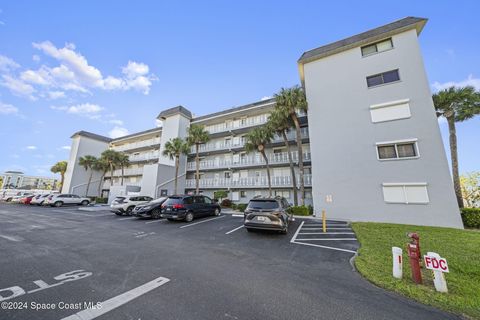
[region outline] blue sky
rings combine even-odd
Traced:
[[[0,171],[17,169],[33,175],[51,175],[48,168],[57,161],[68,159],[71,134],[81,129],[112,136],[153,128],[157,114],[163,109],[181,104],[200,115],[256,101],[273,94],[281,88],[299,84],[296,62],[302,52],[410,15],[430,18],[420,40],[429,79],[433,91],[450,84],[471,84],[480,89],[480,51],[478,14],[480,6],[478,1],[413,1],[329,1],[219,1],[215,2],[105,1],[2,1],[0,5],[0,138],[1,144]],[[457,126],[461,172],[479,170],[480,116]],[[439,121],[445,143],[448,139],[446,123]]]

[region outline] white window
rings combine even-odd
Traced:
[[[237,191],[233,192],[232,193],[232,201],[238,201],[239,199],[239,192]]]
[[[389,142],[380,142],[376,144],[377,152],[377,159],[380,160],[410,159],[419,157],[418,147],[417,143],[417,139],[410,139],[408,140],[401,140]]]
[[[363,57],[388,50],[393,48],[393,43],[391,38],[388,39],[384,40],[383,40],[379,42],[365,46],[361,48],[362,55]]]
[[[291,198],[290,197],[290,191],[288,190],[278,190],[276,191],[275,192],[275,196],[283,197],[287,199]]]
[[[389,121],[410,118],[411,116],[409,104],[409,99],[403,99],[405,100],[400,100],[388,102],[380,104],[371,105],[370,107],[371,119],[373,123]]]
[[[383,183],[383,191],[384,201],[387,203],[417,204],[425,204],[429,203],[429,199],[427,189],[427,183]]]

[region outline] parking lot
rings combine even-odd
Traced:
[[[353,269],[350,261],[358,247],[355,235],[349,226],[343,222],[329,221],[328,235],[321,234],[318,220],[297,218],[291,225],[287,235],[265,232],[247,232],[242,226],[242,218],[227,214],[196,220],[190,223],[140,219],[126,216],[118,216],[107,211],[87,212],[74,207],[53,208],[5,204],[0,204],[0,299],[4,299],[0,313],[0,319],[190,319],[452,319],[456,317],[387,292],[374,286],[361,278]]]

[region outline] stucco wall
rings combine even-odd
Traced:
[[[306,95],[309,105],[310,140],[312,156],[313,190],[315,210],[327,209],[327,217],[361,221],[371,221],[454,227],[461,228],[462,224],[454,196],[453,187],[437,121],[434,111],[429,84],[426,76],[415,29],[393,36],[394,49],[362,58],[360,48],[356,48],[309,63],[304,66]],[[427,182],[430,204],[388,204],[383,201],[382,184],[389,182]],[[378,161],[375,142],[405,139],[417,137],[420,159],[390,161]],[[370,116],[370,105],[401,99],[410,99],[411,118],[380,123],[372,123]],[[366,84],[366,76],[399,68],[401,81],[369,89]],[[332,195],[333,203],[326,203],[325,195]]]

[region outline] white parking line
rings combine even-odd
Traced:
[[[351,228],[343,228],[331,227],[327,227],[328,230],[351,230]],[[322,230],[322,228],[310,228],[304,227],[304,230]]]
[[[304,224],[304,221],[302,221],[300,225],[296,231],[290,242],[293,243],[295,242],[295,240],[301,229]]]
[[[225,233],[227,235],[232,233],[244,227],[244,225],[242,225],[238,227]]]
[[[356,251],[345,249],[338,248],[326,246],[315,244],[306,243],[300,242],[293,242],[293,243],[301,245],[316,247],[318,247],[332,250],[345,252],[352,253],[356,254]]]
[[[206,220],[200,221],[195,223],[191,223],[180,227],[178,228],[184,228],[199,224],[207,222],[218,219],[226,217],[224,216],[220,216],[218,217],[213,218]]]
[[[163,219],[164,220],[156,219],[158,220],[148,221],[150,222],[145,222],[145,224],[157,223],[162,222],[162,223],[167,221],[169,220]]]
[[[358,239],[354,238],[311,238],[307,239],[296,239],[296,241],[355,241]]]
[[[94,319],[108,312],[125,304],[138,297],[163,285],[170,281],[170,279],[162,277],[156,279],[124,293],[100,303],[101,308],[95,309],[86,309],[79,312],[70,316],[64,318],[61,320],[89,320]]]
[[[128,220],[137,219],[137,217],[127,217],[118,219],[119,220]]]
[[[307,235],[314,235],[331,234],[329,235],[333,234],[337,235],[338,234],[355,234],[352,232],[329,232],[325,233],[321,232],[316,232],[306,233],[302,232],[298,234]]]
[[[23,240],[23,238],[11,236],[4,235],[0,235],[0,239],[1,238],[11,241],[15,242],[19,242]]]

